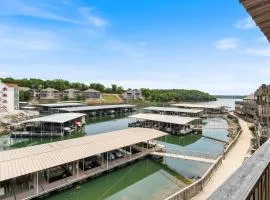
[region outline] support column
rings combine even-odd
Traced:
[[[108,169],[108,151],[107,153],[107,171]]]
[[[79,161],[77,159],[76,163],[77,175],[77,179],[79,176]]]
[[[130,147],[130,161],[131,159],[131,145]]]
[[[36,189],[37,197],[39,195],[39,191],[38,178],[38,171],[36,174]]]

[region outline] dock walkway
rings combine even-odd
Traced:
[[[172,158],[181,159],[194,161],[203,162],[209,163],[213,163],[216,161],[212,159],[210,159],[197,157],[191,156],[182,155],[178,154],[169,153],[157,152],[152,152],[154,153],[150,153],[150,155],[159,156],[171,157]]]
[[[239,138],[236,144],[235,145],[228,154],[226,158],[222,163],[218,169],[211,178],[207,185],[204,187],[202,192],[195,196],[192,200],[206,200],[222,183],[242,165],[245,159],[246,155],[247,152],[250,146],[250,141],[252,137],[251,131],[249,129],[248,123],[241,119],[239,119],[239,123],[241,127],[242,131],[242,133]]]

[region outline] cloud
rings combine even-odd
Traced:
[[[56,12],[56,9],[48,9],[51,7],[48,5],[43,5],[43,6],[33,4],[36,2],[32,2],[31,5],[27,3],[24,1],[13,0],[5,1],[1,2],[0,15],[9,16],[25,16],[39,18],[43,19],[60,21],[65,22],[80,24],[81,23],[77,20],[70,18],[64,16]]]
[[[245,53],[250,54],[248,55],[259,56],[270,57],[270,48],[249,48],[245,50]]]
[[[104,19],[93,14],[93,9],[92,9],[88,7],[80,7],[79,9],[78,7],[78,12],[83,16],[88,23],[94,26],[99,27],[104,27],[108,25],[108,21]]]
[[[226,39],[222,39],[216,42],[216,48],[220,50],[223,50],[236,49],[238,45],[237,43],[237,39],[235,38],[224,38]]]
[[[251,29],[256,27],[256,25],[252,18],[250,17],[246,17],[248,18],[242,19],[238,21],[234,24],[234,27],[240,29],[244,29],[248,30],[246,29]]]

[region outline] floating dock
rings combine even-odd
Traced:
[[[123,130],[117,131],[56,142],[11,150],[0,152],[0,199],[30,199],[45,195],[53,191],[62,189],[73,184],[109,171],[128,163],[133,162],[146,156],[155,151],[159,151],[161,147],[157,145],[153,145],[152,140],[168,135],[166,133],[152,129],[136,128],[130,128]]]
[[[166,107],[147,107],[143,109],[157,114],[173,115],[189,117],[202,117],[204,112],[204,110],[202,109],[188,109],[184,108]]]
[[[186,117],[167,115],[154,114],[144,113],[140,113],[142,114],[137,114],[129,116],[130,121],[129,126],[134,127],[138,127],[151,128],[163,131],[174,135],[187,134],[195,131],[195,127],[197,131],[202,129],[201,124],[203,119],[199,118]]]

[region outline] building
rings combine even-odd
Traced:
[[[60,99],[60,92],[57,90],[53,88],[45,88],[47,89],[42,89],[40,92],[39,96],[41,100],[56,100]]]
[[[219,105],[213,105],[201,104],[185,103],[179,103],[175,104],[171,104],[171,106],[180,108],[193,109],[201,109],[203,110],[205,115],[218,114],[222,114],[226,112],[226,107]]]
[[[250,95],[242,99],[244,100],[240,101],[236,101],[235,104],[235,112],[242,117],[251,122],[256,122],[257,116],[257,106],[256,99],[254,95],[255,94],[250,94]]]
[[[12,84],[4,83],[0,82],[0,112],[12,112],[15,110],[19,110],[19,90],[17,85],[16,84]]]
[[[127,90],[127,91],[123,93],[123,99],[128,100],[136,100],[143,99],[142,93],[141,90],[135,89],[131,90],[133,89],[131,89]]]
[[[98,91],[93,89],[90,89],[83,91],[83,95],[85,98],[86,99],[99,99],[101,97],[101,93]]]
[[[261,135],[266,136],[267,136],[268,139],[270,136],[270,85],[263,84],[256,90],[255,95],[257,106],[258,117],[259,129],[261,131]]]
[[[82,94],[80,90],[75,90],[77,89],[69,88],[71,89],[67,89],[62,92],[62,94],[63,98],[74,99],[76,99],[82,95],[80,94]]]

